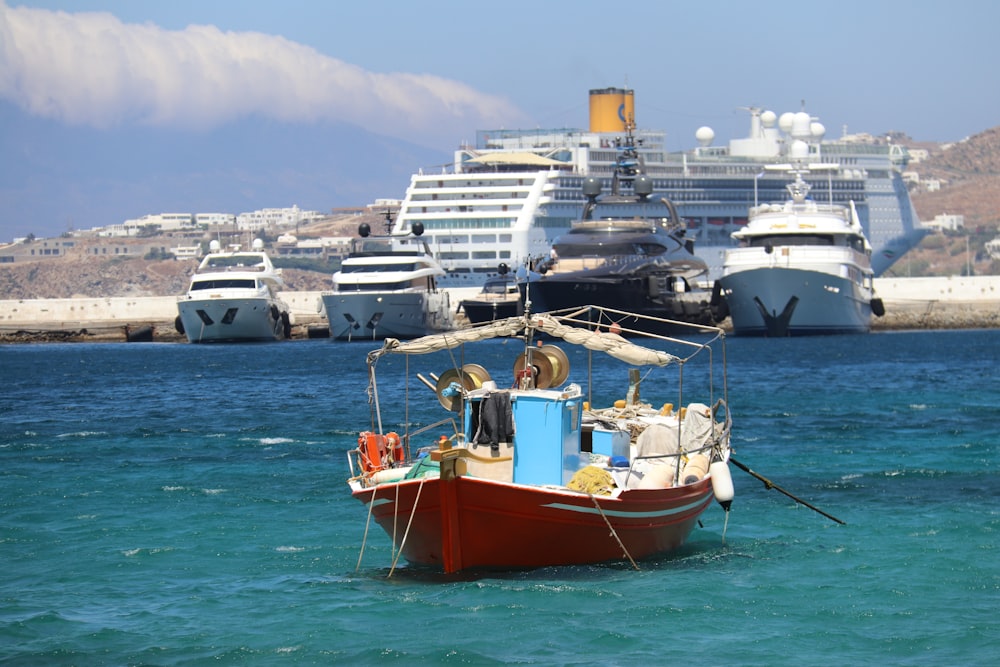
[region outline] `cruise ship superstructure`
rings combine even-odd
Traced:
[[[447,272],[444,286],[478,286],[495,273],[500,262],[513,267],[547,256],[556,237],[567,232],[584,204],[583,183],[587,177],[599,177],[609,189],[613,177],[626,118],[635,118],[634,92],[623,88],[590,90],[590,129],[479,130],[475,146],[462,146],[455,152],[454,163],[436,174],[424,170],[412,176],[392,233],[407,236],[413,223],[420,222],[426,231],[426,239]],[[866,235],[873,247],[872,266],[878,277],[924,236],[901,176],[909,157],[904,146],[868,136],[824,140],[825,127],[804,111],[779,115],[760,108],[750,108],[750,136],[730,141],[727,147],[713,147],[714,132],[706,126],[697,131],[698,148],[668,154],[663,131],[635,129],[635,138],[657,197],[670,198],[687,224],[688,237],[695,240],[696,253],[708,264],[710,281],[721,276],[724,252],[735,244],[730,234],[744,226],[753,202],[782,199],[786,181],[765,171],[764,165],[784,162],[793,140],[807,143],[810,161],[836,164],[839,168],[816,178],[809,185],[833,193],[834,203],[854,203]]]

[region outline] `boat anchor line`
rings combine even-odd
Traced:
[[[770,480],[752,470],[744,464],[730,456],[729,461],[755,478],[761,481],[767,489],[774,489],[785,495],[795,501],[832,520],[841,525],[846,525],[846,522],[839,519],[807,502],[797,497],[774,483]]]
[[[593,494],[589,494],[592,501],[595,507],[600,514],[605,523],[609,529],[611,534],[615,539],[625,555],[631,563],[634,569],[639,570],[639,567],[618,535],[616,530],[608,519],[603,510],[600,506],[597,499]]]
[[[411,512],[403,536],[389,572],[387,578],[392,576],[396,568],[399,559],[402,555],[419,502],[421,492],[427,477],[421,478]],[[394,515],[394,526],[395,524],[395,516],[399,514],[397,511]],[[395,544],[395,536],[393,536],[393,544]],[[398,492],[396,495],[398,500]]]
[[[356,567],[356,572],[360,570],[360,568],[367,541],[368,533],[371,521],[372,513],[375,503],[375,498],[378,488],[374,487],[372,493],[372,499],[369,503],[369,509],[364,532],[361,548],[360,548],[358,561]]]

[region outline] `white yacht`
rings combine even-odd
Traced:
[[[178,299],[178,315],[174,326],[193,343],[283,340],[290,337],[291,322],[289,306],[277,295],[284,286],[280,269],[276,269],[264,249],[262,239],[254,239],[251,251],[241,251],[238,246],[222,252],[218,241],[212,241],[209,254],[204,257],[192,278],[187,293]]]
[[[455,326],[448,293],[438,287],[438,281],[445,273],[421,237],[422,230],[418,224],[414,226],[412,235],[405,237],[385,235],[372,237],[370,226],[365,223],[359,226],[359,238],[353,240],[350,252],[333,278],[333,290],[321,294],[321,306],[328,320],[331,337],[338,340],[367,340],[387,338],[413,338],[449,329]]]
[[[590,90],[590,129],[480,130],[474,146],[462,146],[455,152],[453,164],[437,173],[421,171],[412,176],[392,233],[407,236],[416,222],[424,226],[427,242],[447,273],[439,283],[447,287],[480,287],[502,262],[513,268],[547,256],[555,239],[569,230],[585,203],[582,186],[587,178],[599,178],[605,191],[610,191],[627,118],[635,121],[633,90],[612,88]],[[854,201],[862,227],[874,246],[872,263],[878,276],[921,240],[926,232],[917,220],[902,174],[909,158],[905,148],[884,138],[846,134],[838,140],[826,140],[824,126],[804,111],[779,115],[760,108],[750,108],[750,136],[713,147],[714,132],[706,126],[696,132],[697,149],[668,154],[663,131],[637,130],[634,138],[657,199],[665,197],[674,203],[687,228],[687,238],[695,241],[695,253],[708,264],[708,281],[721,277],[724,251],[735,245],[730,234],[746,224],[747,211],[759,193],[762,202],[783,198],[784,180],[762,176],[764,165],[789,161],[788,148],[794,140],[806,142],[810,161],[836,164],[841,168],[831,176],[835,201]]]
[[[777,337],[821,334],[864,333],[870,330],[871,316],[884,314],[882,303],[873,293],[872,249],[865,235],[853,201],[846,206],[833,203],[831,193],[827,194],[828,203],[820,203],[809,197],[810,187],[803,179],[804,174],[836,168],[828,164],[806,164],[807,147],[796,145],[792,150],[796,163],[770,167],[794,175],[794,181],[786,186],[791,197],[782,203],[756,205],[751,208],[746,226],[731,235],[742,247],[726,250],[722,277],[718,282],[736,335]]]

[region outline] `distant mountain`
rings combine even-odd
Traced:
[[[172,212],[244,212],[262,208],[298,205],[301,209],[325,211],[339,207],[364,205],[379,197],[402,198],[413,172],[452,161],[450,150],[437,151],[368,132],[346,124],[289,125],[253,118],[221,128],[196,133],[152,128],[123,128],[109,129],[73,128],[25,115],[8,103],[0,103],[0,201],[4,218],[0,222],[1,242],[32,233],[40,237],[58,236],[62,231],[114,224],[149,213]]]

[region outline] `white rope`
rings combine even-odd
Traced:
[[[378,486],[373,487],[371,499],[369,503],[369,509],[364,532],[363,540],[356,568],[356,573],[360,568],[362,559],[366,544],[375,497]]]
[[[398,519],[398,513],[399,507],[398,503],[399,499],[399,484],[395,485],[393,516],[393,530],[391,542],[392,545],[391,552],[394,564],[398,555],[394,553],[396,542],[396,538]]]
[[[402,554],[405,543],[409,533],[419,500],[423,485],[427,478],[425,477],[421,477],[417,493],[414,501],[409,520],[400,545],[399,550],[394,559],[389,573],[386,578],[388,578],[392,576],[397,564],[400,555]],[[398,487],[397,489],[397,498],[398,496]]]

